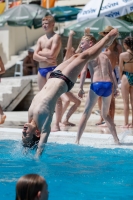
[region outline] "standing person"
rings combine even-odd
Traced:
[[[14,200],[48,200],[48,187],[47,183],[44,178],[40,176],[37,174],[28,174],[21,177],[20,177],[16,185],[16,199]]]
[[[108,58],[105,54],[101,53],[97,58],[87,63],[83,69],[81,73],[80,82],[80,90],[78,94],[80,98],[82,98],[84,94],[84,92],[83,87],[88,67],[91,75],[91,84],[89,92],[87,98],[84,111],[80,121],[79,124],[77,136],[76,141],[79,145],[79,142],[85,128],[87,121],[89,118],[91,114],[92,110],[96,103],[99,97],[100,96],[102,100],[102,104],[101,113],[110,131],[110,132],[113,136],[115,143],[119,144],[119,140],[117,136],[116,130],[112,118],[108,115],[113,87],[112,67]],[[89,46],[89,37],[93,37],[89,35],[88,35],[81,41],[81,45],[80,45],[82,49],[90,47]],[[93,46],[96,42],[95,38],[93,38],[91,46],[92,45]]]
[[[29,50],[28,48],[28,54],[25,58],[23,62],[23,67],[24,75],[30,75],[37,74],[37,65],[36,61],[33,60],[33,58],[34,50],[30,48]]]
[[[126,51],[120,54],[120,66],[121,84],[121,91],[124,104],[124,126],[122,127],[129,128],[133,128],[133,37],[126,37],[124,40],[123,45]],[[129,121],[129,97],[130,99],[131,108],[132,116],[132,121],[130,125]]]
[[[116,66],[120,65],[119,64],[119,56],[122,51],[122,46],[118,43],[116,39],[113,42],[108,48],[104,49],[103,53],[108,57],[111,63],[112,69],[114,71]],[[110,116],[113,120],[114,122],[115,108],[115,95],[118,95],[113,93],[112,92],[112,96],[110,105],[109,114]],[[113,29],[115,29],[111,26],[106,26],[104,30],[98,34],[104,37]],[[104,123],[103,120],[102,116],[100,116],[100,119],[98,123],[96,123],[96,125],[100,125]],[[98,100],[98,104],[101,111],[101,96]],[[116,79],[114,72],[113,74],[113,78]],[[117,91],[113,91],[116,93],[117,93]],[[115,79],[114,81],[116,82]]]
[[[1,105],[0,106],[0,124],[3,124],[5,122],[6,116],[3,111]],[[0,75],[1,75],[5,73],[5,69],[4,64],[1,57],[0,58]],[[0,81],[1,83],[1,79],[0,77]]]
[[[70,108],[67,113],[64,120],[63,119],[62,124],[67,125],[74,126],[76,125],[70,122],[69,123],[69,119],[71,116],[77,109],[80,105],[81,104],[81,100],[77,97],[71,92],[68,92],[66,93],[62,95],[61,94],[62,104],[62,117],[65,112],[70,103],[70,102],[74,102],[74,104]],[[75,54],[76,53],[81,53],[82,51],[81,47],[80,46],[80,42],[76,51],[75,50],[72,46],[72,43],[73,35],[75,35],[75,32],[72,30],[70,30],[67,46],[65,49],[64,56],[64,61],[65,61]],[[86,27],[84,32],[84,36],[88,35],[90,33],[90,29],[87,27]]]
[[[45,17],[42,20],[42,26],[44,30],[45,34],[38,39],[36,48],[34,54],[33,59],[39,62],[38,77],[38,85],[40,91],[46,83],[47,81],[47,79],[52,71],[56,68],[57,64],[57,57],[60,51],[61,47],[61,39],[60,35],[55,33],[54,30],[55,21],[53,16],[50,15]],[[59,124],[60,120],[60,113],[62,109],[61,99],[59,97],[56,108],[56,120],[55,124],[53,128],[53,132],[55,130],[60,130]]]
[[[29,109],[28,114],[28,123],[24,124],[22,139],[25,146],[29,146],[33,141],[33,135],[36,136],[40,131],[40,139],[38,145],[36,156],[40,156],[48,139],[48,137],[50,133],[50,128],[53,115],[55,107],[57,100],[62,94],[67,92],[71,90],[75,83],[79,74],[85,65],[87,61],[90,61],[95,59],[100,53],[105,46],[109,46],[117,36],[118,34],[118,30],[114,29],[101,40],[92,47],[92,37],[90,37],[89,41],[89,46],[90,48],[79,54],[75,54],[69,59],[62,63],[50,74],[50,78],[48,80],[46,84],[42,89],[34,98]]]
[[[71,102],[75,103],[69,108],[69,109],[63,120],[61,121],[61,125],[62,124],[66,126],[74,126],[76,125],[70,122],[69,121],[69,120],[72,115],[77,109],[80,106],[81,102],[77,96],[75,95],[70,91],[70,92],[65,93],[61,95],[62,105],[62,113],[61,120],[66,110],[70,103]],[[69,34],[68,43],[67,41],[67,46],[64,50],[64,57],[63,61],[65,61],[69,59],[69,58],[75,54],[75,50],[72,46],[72,43],[73,35],[75,35],[75,32],[72,30],[70,30]]]

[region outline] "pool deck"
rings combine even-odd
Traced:
[[[123,116],[119,115],[116,115],[115,118],[116,127],[119,139],[120,139],[121,145],[115,145],[113,141],[112,135],[109,132],[108,128],[106,127],[100,127],[95,125],[99,118],[99,116],[95,114],[92,114],[88,122],[87,121],[87,126],[83,135],[80,142],[80,145],[82,145],[99,148],[124,148],[133,149],[133,129],[128,129],[120,127],[123,123]],[[22,126],[27,120],[28,113],[26,112],[18,112],[12,111],[14,112],[5,112],[6,116],[7,116],[6,120],[4,124],[0,126],[0,140],[7,140],[5,139],[14,140],[20,140],[21,136]],[[75,142],[76,134],[78,126],[77,125],[73,128],[74,127],[65,127],[61,128],[61,131],[55,132],[51,132],[48,141],[49,142],[64,144],[75,144]],[[73,114],[71,118],[71,121],[76,123],[77,124],[78,124],[82,114],[81,113]],[[53,122],[54,124],[55,117],[54,115]]]

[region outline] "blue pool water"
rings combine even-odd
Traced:
[[[21,176],[28,173],[38,173],[43,176],[47,180],[49,191],[49,200],[113,200],[129,200],[133,199],[133,151],[125,149],[98,149],[87,147],[72,145],[48,144],[40,160],[35,160],[33,156],[35,152],[30,152],[26,155],[22,155],[22,148],[20,142],[14,141],[8,140],[10,141],[0,141],[0,200],[15,200],[15,187],[17,179]]]

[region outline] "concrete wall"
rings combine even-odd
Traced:
[[[18,52],[22,50],[26,50],[27,48],[27,46],[33,46],[34,42],[42,35],[43,35],[43,31],[42,28],[36,29],[30,29],[27,27],[18,27],[7,26],[0,28],[0,55],[2,58],[5,65],[9,59],[10,61],[11,56],[14,55],[18,54]]]
[[[9,31],[7,27],[3,27],[1,28],[0,29],[0,56],[1,56],[4,63],[8,62],[6,61],[9,60]]]

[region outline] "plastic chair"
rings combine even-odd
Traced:
[[[15,76],[23,76],[23,61],[17,61],[15,67],[14,77]]]

